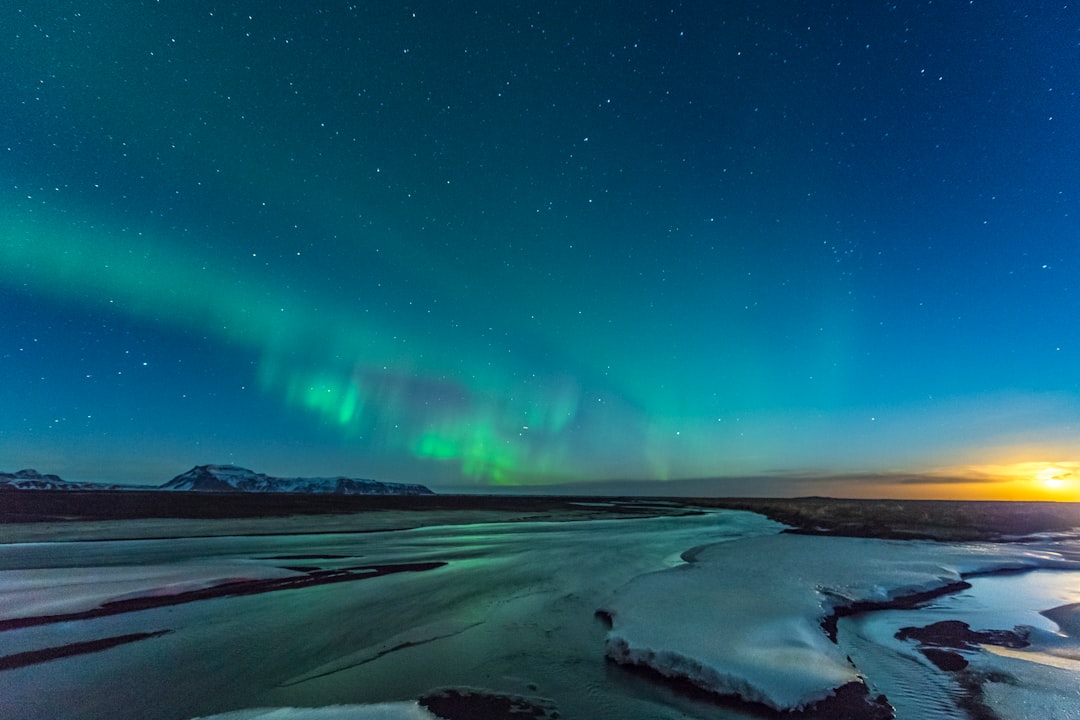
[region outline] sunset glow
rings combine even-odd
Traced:
[[[923,488],[935,487],[940,489],[953,488],[953,493],[943,492],[940,497],[953,499],[1043,501],[1080,501],[1080,461],[1024,461],[1020,462],[986,465],[976,465],[948,469],[933,474],[943,477],[942,485],[926,484]]]
[[[1065,488],[1070,480],[1074,476],[1072,472],[1059,466],[1052,465],[1038,471],[1035,476],[1046,488],[1055,490]]]

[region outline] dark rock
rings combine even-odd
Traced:
[[[560,714],[556,705],[552,700],[546,698],[517,696],[470,688],[444,688],[432,691],[420,698],[418,702],[436,716],[445,720],[525,720],[531,718],[537,720],[558,720]]]
[[[976,651],[981,643],[1012,648],[1023,648],[1029,645],[1027,639],[1015,631],[997,630],[972,630],[967,623],[955,620],[939,621],[924,627],[902,627],[894,636],[901,640],[914,640],[918,642],[920,652],[940,670],[953,673],[961,673],[967,670],[969,663],[961,653]]]
[[[958,672],[967,668],[969,663],[960,653],[944,649],[928,647],[922,647],[919,651],[937,667],[941,670],[948,672]]]
[[[894,637],[901,640],[914,639],[924,646],[949,648],[957,650],[975,651],[981,643],[1010,648],[1023,648],[1029,645],[1027,639],[1014,631],[1000,630],[972,630],[967,623],[954,620],[948,620],[935,623],[921,628],[915,627],[901,628]]]
[[[784,717],[813,719],[844,720],[892,720],[895,716],[894,710],[883,694],[872,698],[866,685],[861,682],[850,682],[837,689],[834,694],[804,711],[783,714]]]

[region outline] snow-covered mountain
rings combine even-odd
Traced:
[[[322,478],[281,478],[270,476],[233,465],[200,465],[178,476],[161,486],[162,490],[213,492],[292,493],[312,493],[358,495],[429,495],[434,493],[424,485],[385,482],[363,479],[354,479],[342,477]]]
[[[434,495],[433,491],[421,484],[409,484],[340,477],[326,478],[278,478],[231,465],[201,465],[193,468],[158,487],[91,483],[66,481],[54,474],[44,474],[32,469],[25,469],[14,473],[0,472],[0,490],[72,490],[147,491],[152,490],[218,492],[336,494],[349,495]]]
[[[63,490],[109,490],[118,489],[117,485],[64,481],[59,476],[52,474],[43,474],[33,469],[23,469],[14,473],[0,472],[0,489]]]

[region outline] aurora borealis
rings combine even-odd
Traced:
[[[926,473],[948,476],[958,495],[973,496],[1019,467],[1045,487],[1080,498],[1080,300],[1080,8],[1052,3],[553,2],[280,3],[192,2],[5,2],[0,10],[0,408],[0,470],[31,466],[72,479],[158,484],[195,463],[229,462],[277,475],[339,474],[467,489],[609,480],[914,474],[913,493],[932,492]]]

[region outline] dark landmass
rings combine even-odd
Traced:
[[[159,491],[117,492],[102,490],[11,490],[0,488],[0,524],[90,520],[119,520],[161,518],[213,519],[331,515],[384,511],[497,511],[514,514],[514,520],[572,519],[681,515],[713,509],[731,509],[755,512],[792,527],[794,533],[893,539],[928,539],[948,541],[1012,541],[1031,534],[1075,532],[1080,528],[1080,503],[977,501],[915,501],[812,498],[777,499],[749,498],[674,498],[487,495],[357,495],[219,492],[212,493]]]
[[[644,498],[624,498],[598,503],[595,498],[581,498],[549,496],[471,495],[350,495],[271,493],[209,493],[164,491],[118,492],[87,490],[64,491],[8,490],[0,488],[0,523],[24,523],[70,521],[147,519],[151,518],[226,519],[350,514],[377,511],[406,511],[418,513],[436,511],[501,511],[515,514],[514,520],[549,520],[552,512],[562,513],[571,518],[618,517],[642,517],[699,513],[703,510],[682,502],[656,501]]]
[[[951,541],[1014,541],[1025,534],[1070,532],[1080,530],[1080,503],[992,501],[893,500],[864,500],[808,497],[791,499],[737,498],[693,499],[701,507],[750,510],[793,527],[792,533],[907,540],[916,539]]]

